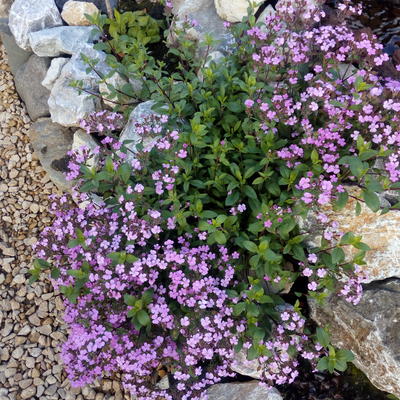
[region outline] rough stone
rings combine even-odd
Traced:
[[[256,360],[248,361],[246,353],[243,351],[235,353],[233,361],[230,366],[231,370],[244,376],[248,376],[257,379],[261,379],[262,375],[262,371],[259,362]]]
[[[45,117],[50,115],[47,101],[51,92],[40,84],[45,76],[50,63],[50,59],[38,57],[37,55],[33,54],[26,63],[19,67],[14,76],[16,89],[26,106],[28,113],[32,120],[35,120],[41,117]]]
[[[355,356],[354,364],[363,371],[372,383],[378,388],[399,397],[400,393],[400,337],[398,333],[400,329],[400,280],[393,279],[388,281],[372,283],[365,288],[364,294],[359,304],[355,306],[336,296],[332,296],[323,307],[311,302],[312,318],[322,326],[329,326],[332,342],[337,347],[351,350]]]
[[[0,18],[8,18],[9,11],[13,0],[0,0]]]
[[[81,49],[83,44],[92,42],[97,37],[93,35],[93,26],[61,26],[42,30],[29,34],[29,42],[33,52],[42,57],[57,57],[63,54],[67,54],[71,55],[76,53]]]
[[[93,150],[99,146],[95,139],[92,136],[81,129],[78,129],[74,134],[73,139],[72,150],[79,152],[82,147],[83,146],[88,147],[92,154],[93,154]],[[88,159],[86,164],[90,167],[92,167],[97,164],[98,159],[98,155],[93,155],[94,156]]]
[[[210,34],[214,39],[220,41],[213,50],[219,50],[223,52],[229,51],[231,48],[233,38],[228,32],[223,20],[218,15],[215,8],[214,0],[174,0],[173,3],[174,23],[178,29],[182,27],[186,20],[194,20],[197,22],[197,26],[185,30],[185,33],[189,39],[200,41],[204,40],[205,34]],[[175,43],[177,39],[171,34],[168,41]],[[200,49],[200,56],[203,53]]]
[[[79,126],[79,121],[87,115],[100,107],[100,100],[96,97],[94,98],[90,93],[98,94],[98,77],[94,72],[86,73],[88,67],[82,60],[78,54],[75,54],[63,68],[59,77],[53,85],[48,103],[52,120],[57,123],[64,126]],[[104,63],[105,55],[93,49],[90,45],[82,46],[82,52],[90,58],[96,58],[101,60],[96,66],[104,74],[108,73],[109,69]],[[81,81],[83,90],[81,94],[76,88],[70,86],[71,82],[77,80]]]
[[[134,154],[136,151],[136,146],[141,142],[141,138],[136,129],[134,124],[144,122],[145,119],[153,116],[160,115],[155,112],[152,109],[155,103],[152,100],[139,104],[131,113],[128,121],[125,127],[121,133],[120,140],[121,142],[128,141],[133,141],[126,145],[128,149],[130,149]],[[130,151],[127,155],[127,160],[131,161],[134,159],[134,155]],[[148,141],[144,140],[144,146],[148,145],[155,139],[147,138]]]
[[[356,235],[362,235],[362,241],[370,247],[372,251],[368,251],[365,258],[366,264],[362,266],[362,270],[367,276],[367,282],[395,277],[400,278],[400,212],[396,211],[389,211],[388,213],[381,215],[372,211],[361,202],[361,213],[356,217],[355,212],[356,200],[350,196],[348,203],[342,210],[335,212],[330,205],[320,207],[319,211],[325,214],[331,222],[336,221],[339,225],[339,230],[343,232],[352,232]],[[318,223],[313,212],[311,212],[306,221],[300,221],[302,228],[308,229],[312,227],[313,231],[318,232]],[[311,235],[308,240],[308,246],[318,246],[322,237],[317,233]],[[360,198],[360,191],[353,187],[346,187],[346,190],[353,196]],[[344,250],[348,258],[355,254],[357,250],[347,245]]]
[[[280,393],[275,389],[267,389],[264,387],[260,386],[259,382],[255,381],[243,383],[235,383],[217,384],[210,387],[207,392],[209,400],[278,400],[282,400]]]
[[[243,17],[247,16],[248,12],[247,13],[248,8],[251,3],[255,3],[256,6],[255,9],[256,12],[259,6],[262,2],[263,4],[264,0],[252,1],[254,0],[215,0],[215,7],[218,14],[222,19],[231,22],[238,22],[242,21]]]
[[[29,135],[33,148],[43,167],[53,182],[62,190],[67,190],[72,186],[65,178],[64,173],[66,170],[68,159],[67,152],[72,149],[73,135],[70,129],[66,128],[54,123],[48,118],[37,120],[30,128]]]
[[[106,5],[104,0],[78,0],[84,2],[93,3],[99,9],[104,13],[107,13],[107,10]],[[63,10],[64,5],[70,0],[55,0],[55,2],[60,11]],[[118,7],[118,0],[110,0],[110,4],[113,9]]]
[[[54,85],[55,81],[57,80],[61,73],[61,71],[63,67],[69,60],[68,58],[58,57],[60,58],[55,58],[51,60],[51,63],[46,75],[44,79],[41,83],[42,85],[50,91]]]
[[[64,20],[68,25],[79,26],[87,26],[92,24],[86,18],[85,14],[89,15],[93,15],[98,13],[99,11],[98,7],[94,4],[89,2],[85,2],[70,0],[64,4],[63,9],[61,15]]]
[[[9,15],[9,23],[10,29],[14,36],[18,45],[25,50],[30,50],[29,39],[29,33],[39,31],[51,27],[62,25],[62,20],[59,12],[53,0],[37,0],[33,1],[19,0],[15,0],[11,7]]]
[[[32,54],[32,51],[26,51],[20,48],[16,42],[15,39],[11,33],[1,32],[0,34],[0,38],[6,50],[8,59],[8,63],[14,75],[18,69],[21,65],[25,64]]]

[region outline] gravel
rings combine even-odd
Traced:
[[[127,394],[123,394],[118,380],[105,379],[82,389],[70,388],[59,359],[60,345],[65,340],[67,332],[62,320],[63,302],[59,294],[54,291],[50,283],[44,279],[32,285],[28,283],[29,276],[28,271],[31,267],[32,252],[31,247],[36,241],[40,231],[52,221],[47,211],[49,204],[48,196],[52,193],[57,193],[57,189],[41,167],[33,152],[28,139],[27,132],[31,124],[24,105],[16,93],[4,48],[0,42],[0,400],[19,400],[23,399],[42,400],[116,400],[131,399]]]

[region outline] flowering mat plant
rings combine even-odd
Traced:
[[[361,11],[345,1],[337,6],[338,25],[326,25],[324,11],[303,1],[284,1],[275,14],[258,23],[252,15],[230,28],[231,42],[218,64],[210,55],[215,44],[207,34],[203,43],[193,43],[184,34],[197,23],[190,21],[165,33],[178,39],[168,52],[174,72],[163,62],[156,62],[147,44],[127,33],[106,35],[111,20],[99,15],[93,20],[104,39],[95,46],[107,53],[107,62],[117,74],[142,82],[139,98],[154,100],[153,113],[133,123],[136,141],[119,141],[124,114],[131,110],[124,101],[112,111],[102,110],[81,121],[88,134],[96,132],[102,144],[94,150],[83,148],[70,154],[68,179],[75,181],[74,198],[78,207],[66,195],[53,198],[54,223],[43,231],[36,250],[32,281],[44,270],[50,270],[53,285],[65,295],[65,318],[70,334],[62,349],[62,358],[72,385],[84,385],[103,375],[121,374],[125,389],[140,399],[205,399],[207,386],[233,376],[239,353],[258,363],[262,384],[269,386],[292,383],[298,375],[299,359],[304,359],[320,370],[343,371],[354,356],[349,351],[335,349],[323,327],[314,329],[302,312],[306,297],[322,303],[331,292],[356,305],[362,296],[364,255],[370,249],[355,234],[341,232],[339,225],[320,211],[327,204],[340,211],[350,196],[357,199],[356,217],[363,203],[380,214],[400,206],[381,207],[379,193],[399,189],[400,82],[380,77],[375,69],[389,59],[376,39],[366,33],[356,34],[345,25],[347,16]],[[305,230],[303,222],[312,209],[318,223]],[[129,95],[129,91],[112,90],[115,103]],[[301,293],[289,288],[300,280],[308,280]],[[168,374],[169,389],[158,385],[159,376]],[[307,244],[310,237],[319,237],[318,244]],[[85,59],[94,70],[98,61]],[[290,304],[283,299],[299,297]],[[164,8],[168,19],[170,4]]]

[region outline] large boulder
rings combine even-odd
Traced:
[[[89,3],[93,3],[99,9],[104,13],[107,13],[106,3],[105,0],[80,0],[78,1]],[[70,0],[55,0],[55,2],[60,11],[63,10],[64,5]],[[110,5],[112,9],[117,8],[118,4],[118,0],[110,0]]]
[[[243,17],[247,16],[250,4],[255,3],[255,12],[258,8],[265,0],[215,0],[215,7],[218,14],[222,19],[231,22],[238,22],[242,21]]]
[[[8,18],[9,11],[13,0],[0,0],[0,18]]]
[[[332,339],[332,343],[337,347],[351,350],[355,356],[354,364],[363,371],[372,383],[379,389],[400,397],[400,280],[394,279],[382,282],[375,282],[367,286],[359,304],[355,306],[337,296],[333,296],[328,299],[324,306],[319,306],[315,302],[311,302],[312,318],[322,326],[328,326]]]
[[[251,381],[244,383],[235,383],[217,384],[210,387],[207,392],[208,400],[282,400],[282,397],[278,391],[274,388],[268,389],[262,386],[256,381]]]
[[[141,136],[139,132],[138,125],[143,124],[147,120],[153,116],[160,115],[151,109],[156,104],[152,100],[139,104],[131,113],[128,121],[125,127],[121,133],[119,140],[122,142],[127,141],[132,141],[125,146],[131,151],[127,155],[127,160],[131,161],[135,159],[134,154],[136,150],[137,145],[141,142]],[[146,141],[145,139],[144,144],[146,145],[150,144],[153,140],[149,139]]]
[[[46,171],[53,182],[62,190],[69,190],[72,186],[70,182],[66,180],[64,173],[66,172],[69,159],[67,153],[71,150],[73,141],[73,132],[69,129],[54,123],[48,118],[42,118],[32,124],[29,133],[29,138],[36,155],[45,171]]]
[[[100,79],[96,73],[92,71],[87,73],[88,64],[84,63],[80,56],[81,52],[90,58],[100,60],[96,65],[96,69],[102,74],[109,74],[109,68],[104,62],[105,54],[95,50],[89,45],[85,45],[65,64],[61,71],[60,75],[56,80],[53,85],[48,103],[52,120],[57,123],[64,126],[79,126],[80,120],[90,113],[95,111],[100,108],[100,102],[98,90],[98,82]],[[77,88],[71,86],[72,81],[81,81],[83,90],[81,94]]]
[[[4,32],[0,32],[0,39],[4,46],[7,52],[8,64],[10,67],[13,74],[15,74],[19,67],[26,63],[32,54],[32,51],[26,51],[20,48],[16,42],[14,36],[10,33]]]
[[[99,13],[99,10],[95,4],[88,2],[83,2],[79,1],[69,0],[64,6],[61,15],[64,20],[68,25],[77,26],[87,26],[91,25],[91,24],[86,17],[85,14],[90,15],[94,15]]]
[[[41,117],[46,117],[50,115],[47,101],[50,94],[49,90],[42,86],[41,83],[45,76],[50,63],[50,59],[38,57],[38,56],[34,54],[30,56],[27,62],[19,67],[14,74],[14,78],[16,89],[26,106],[28,114],[33,121]]]
[[[58,58],[52,58],[50,66],[41,84],[50,91],[51,91],[56,81],[60,75],[63,67],[70,60],[67,58],[60,57]]]
[[[62,20],[59,12],[53,0],[37,0],[33,1],[29,0],[15,0],[11,7],[9,15],[9,27],[15,38],[18,45],[25,50],[30,50],[29,39],[29,33],[39,31],[51,27],[62,25]]]
[[[34,32],[29,34],[29,42],[33,52],[39,56],[44,57],[57,57],[63,54],[73,55],[86,43],[91,43],[95,38],[93,31],[93,27],[87,26],[61,26]]]
[[[192,40],[196,40],[200,42],[204,40],[206,34],[210,34],[218,43],[213,50],[219,50],[223,52],[231,51],[233,37],[228,31],[224,24],[224,22],[218,15],[214,4],[214,0],[173,0],[173,7],[174,19],[173,28],[182,29],[182,28],[186,21],[193,22],[193,27],[185,30],[185,35]],[[169,41],[174,43],[176,39],[175,35],[170,35]]]
[[[354,234],[362,236],[362,241],[370,247],[372,251],[368,251],[365,258],[366,265],[362,265],[362,269],[367,277],[366,282],[396,277],[400,278],[400,211],[389,211],[388,213],[381,215],[372,211],[363,203],[361,203],[361,212],[357,217],[355,213],[355,208],[357,201],[354,197],[361,198],[360,190],[354,187],[345,187],[351,196],[346,206],[341,211],[334,211],[330,205],[321,206],[318,211],[326,215],[331,223],[335,221],[339,224],[338,230],[344,232],[353,232]],[[319,245],[321,238],[320,232],[318,228],[320,224],[316,218],[315,212],[311,211],[306,221],[299,221],[302,229],[306,231],[316,232],[308,237],[307,243],[310,247]],[[343,248],[348,258],[355,254],[357,250],[349,246]],[[386,203],[385,205],[391,205],[383,198]]]

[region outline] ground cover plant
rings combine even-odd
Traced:
[[[344,371],[352,353],[332,347],[325,329],[312,330],[301,310],[305,295],[321,302],[332,292],[356,305],[362,294],[364,256],[368,248],[358,236],[341,232],[336,221],[330,221],[318,208],[331,203],[340,211],[351,195],[359,200],[354,215],[360,212],[361,202],[380,214],[400,206],[382,207],[378,194],[388,189],[399,190],[399,97],[400,83],[379,77],[375,69],[388,59],[377,40],[365,34],[357,35],[344,25],[348,14],[360,11],[347,3],[340,3],[338,12],[342,22],[334,26],[323,24],[324,13],[315,7],[285,2],[276,15],[258,23],[253,16],[232,27],[231,49],[218,64],[209,57],[215,44],[209,36],[204,43],[194,43],[184,36],[188,28],[197,25],[194,20],[172,33],[179,45],[169,48],[175,70],[152,57],[139,33],[107,35],[108,24],[100,16],[95,20],[104,40],[98,47],[109,52],[109,62],[119,74],[142,82],[140,98],[153,98],[156,113],[135,124],[139,144],[118,141],[125,106],[94,113],[81,123],[88,133],[96,132],[102,139],[94,154],[87,149],[71,154],[68,178],[77,182],[75,197],[86,203],[80,207],[71,205],[66,195],[53,200],[54,224],[45,230],[38,244],[33,279],[43,270],[51,269],[53,283],[66,297],[65,321],[70,325],[70,335],[61,352],[72,385],[84,385],[105,374],[121,373],[125,388],[141,399],[200,399],[209,385],[235,375],[230,368],[238,352],[244,352],[248,360],[258,360],[264,385],[290,384],[298,375],[299,359],[304,359],[321,369]],[[294,293],[299,299],[288,304],[285,294],[298,279],[308,279],[303,291]],[[309,231],[302,230],[300,223],[313,208],[319,222]],[[320,247],[306,247],[307,238],[318,233],[321,237]],[[156,386],[160,376],[169,374],[169,389]],[[358,249],[351,258],[345,251],[347,246]],[[347,190],[356,186],[359,194]],[[102,200],[92,201],[95,193]]]

